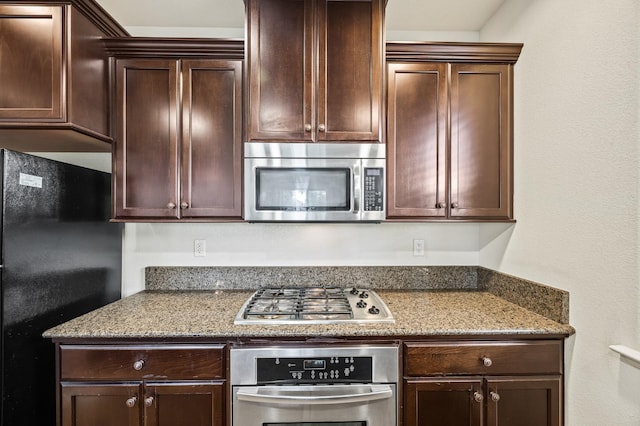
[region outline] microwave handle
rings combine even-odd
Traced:
[[[365,392],[338,392],[313,396],[313,391],[310,391],[306,388],[303,392],[299,386],[277,386],[278,394],[260,394],[259,391],[265,389],[265,386],[246,387],[238,390],[236,394],[238,400],[262,403],[285,404],[306,404],[321,405],[355,403],[361,403],[389,398],[393,396],[393,390],[390,385],[372,385],[369,391]],[[340,387],[335,385],[330,387],[335,390],[344,389],[348,390],[349,386]],[[296,393],[303,393],[297,396]]]
[[[353,178],[352,187],[354,191],[353,200],[353,214],[360,215],[360,203],[362,195],[362,189],[361,174],[364,172],[362,167],[359,163],[354,166],[353,171]]]

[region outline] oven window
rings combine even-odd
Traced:
[[[256,168],[256,210],[294,211],[351,211],[351,193],[350,188],[351,177],[349,168]]]
[[[305,422],[283,423],[263,423],[263,426],[366,426],[366,422],[358,421],[360,422]]]

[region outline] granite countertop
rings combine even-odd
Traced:
[[[151,291],[147,290],[125,298],[53,328],[44,333],[45,337],[56,339],[111,338],[117,339],[154,338],[203,338],[344,336],[430,336],[539,335],[568,336],[576,331],[569,325],[556,322],[485,291],[439,291],[377,290],[395,317],[395,324],[291,325],[233,325],[234,319],[243,304],[253,292],[244,290],[174,291]]]

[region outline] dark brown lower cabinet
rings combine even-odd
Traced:
[[[96,425],[107,426],[170,426],[179,425],[202,426],[223,426],[223,396],[224,384],[220,382],[204,382],[200,383],[178,382],[132,383],[97,384],[72,383],[61,383],[62,409],[63,415],[62,426],[92,426]]]
[[[418,426],[443,425],[478,426],[482,425],[495,426],[558,426],[560,422],[560,378],[530,378],[489,378],[413,379],[405,381],[405,426],[414,425]]]
[[[482,395],[482,385],[481,380],[457,379],[413,379],[405,381],[405,421],[405,425],[482,425],[482,402],[475,400],[474,396]]]
[[[516,341],[460,341],[404,342],[404,398],[404,426],[558,426],[563,425],[562,394],[563,348],[561,340]]]
[[[60,409],[60,426],[224,426],[225,393],[224,344],[149,344],[141,342],[128,345],[66,345],[59,345]]]
[[[562,377],[525,377],[521,378],[486,378],[487,419],[486,424],[506,426],[510,425],[527,426],[558,426],[562,424],[560,403],[561,399]]]
[[[134,426],[141,425],[141,412],[137,399],[141,392],[141,384],[122,383],[106,384],[61,383],[62,426],[79,426],[99,424],[103,426]]]

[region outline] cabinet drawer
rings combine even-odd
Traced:
[[[61,380],[162,380],[217,379],[224,378],[224,345],[166,345],[158,346],[146,345],[142,346],[90,345],[60,345],[60,370]]]
[[[482,375],[519,374],[561,374],[563,363],[561,341],[535,341],[525,342],[509,341],[507,342],[460,342],[418,343],[406,342],[404,349],[404,376],[453,375],[461,375],[478,374]]]

